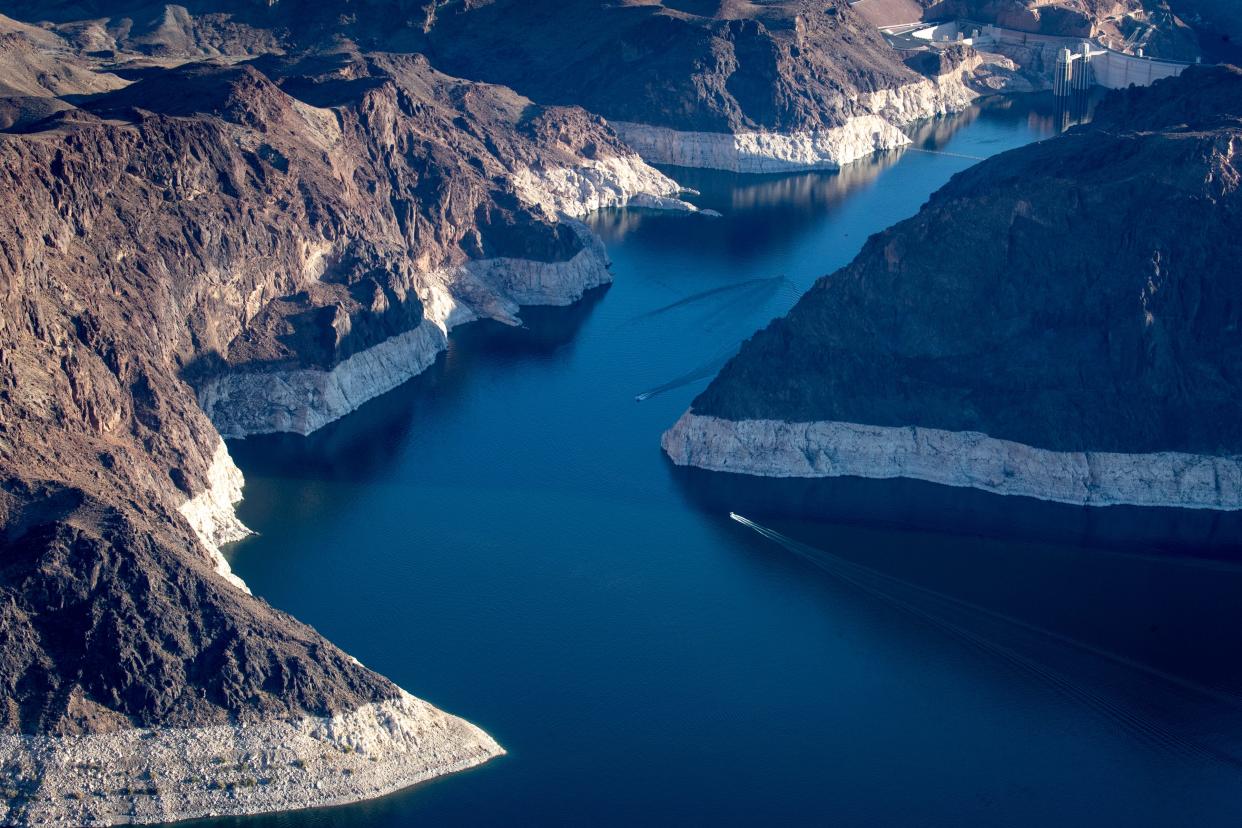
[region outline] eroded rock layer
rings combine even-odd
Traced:
[[[642,2],[602,3],[591,0],[499,0],[489,3],[442,3],[427,36],[431,58],[452,71],[504,83],[542,102],[578,104],[609,119],[644,157],[652,162],[753,172],[835,167],[908,142],[899,127],[918,119],[960,110],[974,97],[966,83],[973,66],[954,65],[944,76],[923,76],[906,65],[872,25],[843,1],[784,0],[760,4],[737,2]]]
[[[443,76],[417,56],[339,50],[307,57],[272,55],[248,60],[128,64],[122,78],[55,31],[2,21],[14,65],[35,68],[16,77],[0,142],[0,588],[0,733],[6,822],[112,823],[307,807],[369,797],[483,761],[502,751],[483,731],[417,701],[298,622],[250,596],[219,550],[247,532],[232,513],[244,482],[219,435],[314,428],[412,376],[431,362],[453,324],[481,317],[515,323],[521,304],[566,304],[610,278],[600,241],[568,217],[628,201],[689,212],[674,182],[642,162],[601,120],[575,108],[541,107],[509,90]]]
[[[749,340],[663,441],[675,462],[759,475],[908,477],[1077,503],[1127,503],[1229,509],[1242,507],[1242,342],[1237,335],[1242,313],[1242,205],[1238,151],[1242,144],[1242,71],[1229,67],[1199,68],[1151,87],[1116,93],[1101,105],[1093,124],[989,160],[954,177],[915,217],[871,238],[853,264],[818,281],[794,309]]]
[[[459,76],[507,85],[540,104],[579,106],[621,124],[650,162],[685,163],[747,171],[838,166],[879,149],[891,149],[906,143],[898,128],[912,121],[959,110],[974,96],[967,83],[972,67],[957,66],[940,77],[915,72],[848,0],[770,0],[761,4],[731,0],[443,0],[413,3],[355,2],[344,15],[335,6],[306,0],[200,0],[185,8],[138,0],[96,0],[86,22],[80,3],[15,3],[26,19],[41,20],[94,54],[141,53],[147,62],[167,62],[212,55],[246,57],[278,50],[297,51],[348,41],[373,49],[425,53],[437,68]],[[902,98],[901,107],[876,107],[873,97]]]

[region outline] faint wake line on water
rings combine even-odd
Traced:
[[[710,359],[689,371],[662,384],[641,392],[635,395],[635,400],[641,402],[663,393],[674,390],[699,380],[714,376],[737,352],[741,346],[741,339],[719,351]]]
[[[1237,709],[1242,708],[1242,699],[1213,689],[981,606],[855,563],[807,545],[732,512],[730,517],[837,578],[886,603],[949,633],[1002,660],[1042,680],[1063,695],[1096,711],[1142,741],[1187,758],[1210,759],[1242,767],[1242,759],[1180,735],[1098,692],[1090,690],[1063,673],[1019,651],[898,596],[895,591],[912,591],[937,603],[1000,621],[1123,666]],[[887,590],[873,582],[887,584]]]
[[[722,325],[731,322],[736,324],[753,316],[759,308],[768,302],[775,292],[761,290],[743,292],[724,301],[700,317],[698,323],[705,333],[711,333],[720,329]]]
[[[906,150],[942,156],[958,158],[975,161],[986,161],[986,157],[936,150],[932,150],[910,146],[903,148]]]
[[[747,279],[743,282],[734,282],[692,294],[657,308],[636,315],[627,321],[631,323],[640,322],[644,319],[650,319],[697,302],[707,299],[723,293],[731,293],[735,290],[773,286],[774,289],[780,286],[780,282],[790,282],[783,276],[774,276],[762,279]]]
[[[802,291],[793,281],[783,276],[737,282],[697,293],[631,318],[627,324],[651,319],[688,307],[717,296],[728,295],[727,299],[701,316],[696,322],[704,332],[712,333],[718,330],[727,322],[736,317],[736,322],[751,319],[765,308],[769,308],[774,298],[779,296],[786,300],[772,315],[785,312],[801,295]],[[740,348],[745,336],[736,336],[707,360],[670,380],[635,394],[635,400],[639,402],[714,375]],[[748,336],[753,330],[755,325],[747,324],[745,330]]]
[[[673,302],[631,317],[625,324],[632,324],[666,314],[675,310],[689,306],[716,296],[741,290],[760,292],[754,289],[769,289],[775,293],[783,283],[792,284],[784,275],[773,277],[746,280],[723,285],[683,297]]]

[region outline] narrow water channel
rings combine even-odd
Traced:
[[[510,754],[479,769],[356,806],[211,823],[249,826],[562,825],[1234,825],[1242,819],[1242,716],[1237,702],[1241,571],[1229,563],[1228,527],[1165,515],[1085,516],[1081,510],[899,483],[844,481],[801,489],[681,473],[660,453],[659,440],[740,340],[786,309],[818,277],[848,262],[870,235],[915,212],[933,190],[978,158],[1050,136],[1058,127],[1050,100],[1037,98],[990,105],[924,128],[913,152],[895,153],[833,173],[757,177],[670,169],[719,219],[620,211],[593,217],[614,262],[615,283],[572,309],[528,309],[523,330],[479,323],[455,331],[450,349],[427,374],[313,435],[254,438],[230,445],[248,480],[240,517],[260,534],[232,549],[233,566],[257,594],[291,613],[406,689],[489,730]],[[1177,533],[1174,550],[1095,530],[1145,524]],[[730,520],[729,509],[748,511],[771,535]]]

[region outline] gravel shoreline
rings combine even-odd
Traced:
[[[5,767],[21,769],[5,782],[3,825],[82,825],[148,824],[215,816],[236,816],[346,804],[381,796],[436,777],[473,767],[505,753],[503,749],[481,729],[403,692],[400,696],[330,717],[306,717],[290,721],[268,721],[189,728],[130,729],[112,733],[65,736],[0,735],[0,761]]]

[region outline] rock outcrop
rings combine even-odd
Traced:
[[[641,161],[600,119],[575,108],[539,106],[509,90],[443,76],[418,56],[337,50],[306,56],[268,55],[241,62],[125,61],[124,76],[99,70],[117,58],[83,54],[58,28],[30,30],[14,25],[0,57],[14,63],[13,117],[0,132],[0,549],[0,751],[6,824],[143,822],[324,805],[373,796],[487,760],[503,751],[484,732],[411,697],[301,624],[247,593],[219,549],[247,532],[232,512],[243,482],[220,437],[269,430],[310,430],[415,374],[432,360],[452,325],[474,317],[516,322],[521,304],[567,303],[610,278],[601,244],[570,216],[628,202],[688,211],[676,184]]]
[[[758,475],[908,477],[1081,504],[1129,504],[1242,509],[1242,379],[1236,369],[1242,354],[1242,289],[1237,262],[1242,255],[1242,174],[1237,161],[1242,143],[1242,71],[1231,67],[1189,69],[1182,77],[1114,94],[1099,108],[1094,122],[1057,138],[1005,153],[954,177],[915,217],[871,238],[853,264],[819,281],[788,315],[749,340],[663,441],[676,463]]]
[[[943,76],[926,77],[910,69],[872,26],[843,0],[817,3],[797,0],[761,4],[723,2],[601,3],[593,0],[497,0],[491,3],[446,3],[440,7],[426,37],[431,60],[450,71],[506,84],[543,103],[577,104],[605,116],[647,161],[749,172],[835,167],[909,142],[899,128],[915,120],[962,109],[974,96],[965,83],[973,66],[958,64]]]
[[[28,19],[47,19],[47,26],[93,54],[142,54],[146,63],[339,47],[343,41],[391,51],[425,53],[436,67],[456,75],[505,85],[541,104],[579,106],[612,121],[647,161],[757,172],[797,168],[832,168],[908,142],[900,129],[912,121],[961,110],[975,95],[968,83],[973,67],[958,63],[943,75],[924,76],[913,70],[848,0],[778,0],[761,4],[722,0],[624,0],[447,0],[388,3],[366,0],[352,4],[348,15],[313,0],[201,0],[189,9],[141,0],[95,0],[92,21],[83,21],[79,4],[15,2],[14,8]]]
[[[693,213],[674,181],[650,166],[617,132],[652,159],[744,170],[835,166],[906,142],[901,125],[967,105],[978,56],[959,48],[910,66],[842,0],[768,2],[548,0],[356,0],[347,9],[314,0],[195,0],[183,6],[148,0],[11,0],[0,23],[0,540],[0,777],[9,824],[144,822],[332,804],[375,795],[488,760],[502,751],[484,732],[418,701],[244,588],[220,549],[247,533],[232,511],[244,484],[220,437],[317,428],[427,368],[457,324],[480,318],[516,324],[522,305],[570,303],[611,278],[602,244],[576,218],[619,204]]]

